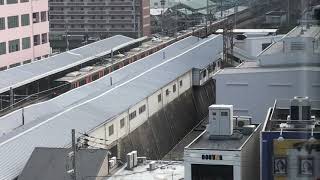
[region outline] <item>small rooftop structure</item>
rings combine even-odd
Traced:
[[[259,179],[259,167],[255,165],[259,163],[259,143],[258,143],[261,126],[252,124],[251,121],[246,118],[234,117],[232,115],[232,105],[214,105],[209,107],[209,123],[206,130],[202,133],[187,146],[186,146],[184,151],[185,169],[185,180],[200,179],[230,179],[234,180]],[[229,133],[225,133],[226,130]],[[242,163],[244,160],[246,163]]]
[[[263,51],[258,55],[258,61],[260,66],[268,66],[291,65],[315,65],[315,64],[319,65],[320,61],[319,62],[320,56],[320,26],[312,25],[314,26],[298,26],[292,30],[287,34],[280,40],[274,43]]]
[[[320,101],[315,99],[311,99],[307,97],[293,97],[290,99],[277,99],[272,108],[271,106],[266,114],[266,119],[261,134],[261,174],[262,180],[278,179],[280,178],[300,180],[309,179],[320,179],[320,166],[319,162],[320,152]]]
[[[19,175],[18,180],[69,180],[73,180],[73,174],[72,157],[70,153],[71,152],[70,148],[48,148],[39,147],[35,148],[21,174]],[[108,175],[108,150],[100,149],[79,149],[76,154],[77,161],[76,159],[77,179],[95,179],[99,176],[104,176]]]
[[[179,180],[183,179],[184,175],[184,169],[183,162],[181,161],[154,161],[148,160],[144,163],[139,163],[137,167],[133,168],[132,170],[128,170],[124,167],[119,170],[109,178],[107,179],[114,180],[164,180],[168,179],[173,180]],[[153,170],[150,169],[150,165],[151,163],[154,168]]]
[[[301,96],[308,96],[315,99],[320,98],[319,90],[320,84],[319,75],[320,77],[320,53],[318,53],[320,46],[316,45],[319,41],[320,29],[318,26],[313,26],[308,29],[303,29],[307,32],[301,36],[307,38],[302,41],[300,36],[295,33],[303,28],[299,26],[283,37],[274,41],[253,60],[244,62],[238,66],[233,68],[226,68],[216,73],[213,78],[216,80],[216,98],[218,104],[233,104],[235,115],[245,116],[250,115],[255,123],[262,123],[265,119],[265,114],[270,106],[272,106],[274,99],[284,99],[292,97],[296,95]],[[282,52],[281,48],[284,41],[293,42],[297,42],[297,44],[293,43],[288,48],[293,48],[297,50]],[[306,45],[314,42],[315,46],[313,52],[313,48]],[[235,53],[240,53],[239,48],[235,48]],[[296,49],[304,48],[300,50]]]

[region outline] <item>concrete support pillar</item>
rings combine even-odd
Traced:
[[[121,139],[118,139],[117,144],[117,159],[121,159]]]

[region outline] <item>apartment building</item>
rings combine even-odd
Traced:
[[[119,34],[135,38],[150,35],[150,4],[149,0],[49,0],[50,13],[50,40],[51,44],[54,49],[66,49],[67,43],[67,36],[68,38],[68,44],[69,48],[74,48],[79,46],[89,39],[93,39],[104,38]]]
[[[48,18],[48,2],[43,0],[0,0],[0,70],[3,70],[25,64],[35,60],[39,60],[48,56],[50,51],[50,46],[48,40],[49,25]]]

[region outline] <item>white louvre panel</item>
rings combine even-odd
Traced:
[[[301,51],[305,50],[305,43],[303,42],[291,42],[290,50],[291,49],[293,51]]]

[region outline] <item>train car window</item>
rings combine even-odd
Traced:
[[[93,73],[92,80],[93,81],[94,81],[98,79],[99,77],[99,73],[95,73],[94,75]]]
[[[79,82],[79,86],[83,86],[82,85],[86,84],[86,79],[81,79]]]
[[[114,68],[112,69],[116,70],[119,69],[119,65],[118,64],[114,65]]]
[[[124,66],[128,65],[129,63],[129,61],[127,60],[125,61],[124,62]]]
[[[109,73],[109,69],[107,67],[104,71],[104,75],[108,74]]]

